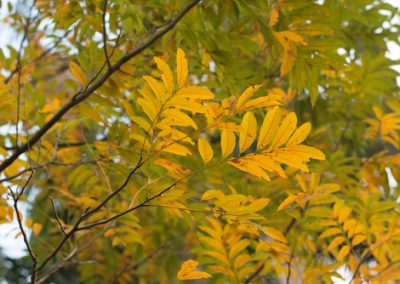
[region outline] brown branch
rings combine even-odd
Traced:
[[[82,102],[86,99],[107,81],[115,72],[119,70],[121,66],[136,56],[140,54],[146,49],[155,43],[160,38],[174,28],[177,23],[194,7],[202,0],[194,0],[185,8],[171,21],[163,28],[157,32],[146,42],[129,52],[121,58],[104,73],[96,82],[90,83],[84,88],[79,91],[63,106],[59,110],[55,115],[51,118],[29,139],[27,143],[18,148],[6,159],[0,164],[0,173],[10,166],[19,156],[27,151],[31,147],[37,143],[68,111]]]
[[[111,64],[107,49],[107,33],[106,22],[106,18],[107,10],[108,0],[104,0],[104,2],[102,14],[102,20],[103,38],[103,48],[106,61],[108,68],[111,68]]]
[[[74,264],[74,262],[71,262],[72,258],[79,254],[85,250],[90,247],[93,242],[103,235],[104,231],[108,229],[109,228],[105,228],[93,238],[84,244],[82,247],[76,248],[74,250],[58,263],[54,265],[48,270],[44,273],[40,275],[38,275],[37,280],[37,284],[42,283],[50,276],[62,268],[69,265]]]
[[[357,277],[360,271],[361,267],[367,260],[371,255],[371,254],[370,250],[359,262],[356,268],[350,281],[349,280],[349,284],[351,284]]]
[[[147,203],[163,195],[164,193],[168,191],[174,187],[179,183],[192,174],[189,174],[176,181],[169,186],[164,189],[157,194],[153,195],[153,196],[148,198],[144,201],[133,207],[119,213],[111,217],[91,223],[77,228],[77,231],[86,230],[97,226],[106,224],[112,221],[129,213],[147,205]]]
[[[45,267],[48,262],[56,256],[63,246],[72,236],[78,229],[80,224],[86,219],[95,213],[99,211],[102,207],[106,205],[108,201],[118,194],[119,192],[127,186],[131,178],[142,165],[141,157],[137,164],[131,171],[121,186],[115,190],[115,191],[108,195],[106,199],[93,209],[88,208],[80,217],[70,231],[65,234],[63,238],[53,251],[47,257],[42,263],[36,270],[37,272],[41,270]]]
[[[54,211],[56,220],[58,224],[60,229],[64,236],[66,235],[66,231],[65,231],[63,226],[59,218],[56,207],[55,206],[53,198],[50,196],[49,195],[49,199],[52,205],[52,207]]]
[[[29,243],[29,241],[26,233],[23,227],[22,221],[22,217],[18,208],[18,203],[25,190],[28,186],[30,181],[34,174],[34,172],[31,172],[30,176],[28,178],[25,183],[22,187],[20,191],[21,192],[14,192],[9,186],[10,194],[11,198],[12,196],[13,202],[13,207],[15,211],[17,218],[18,226],[19,224],[20,231],[23,237],[23,240],[30,256],[32,260],[32,268],[31,283],[34,284],[36,283],[36,277],[37,257],[35,253],[33,251]]]
[[[246,284],[250,284],[252,280],[256,278],[261,272],[265,265],[265,262],[264,262],[256,269],[258,270],[256,270],[246,279],[244,283]]]

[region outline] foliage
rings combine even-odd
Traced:
[[[7,1],[0,1],[9,10],[4,22],[21,34],[20,44],[0,49],[1,105],[0,159],[1,184],[0,223],[17,223],[16,236],[26,248],[31,283],[51,281],[89,283],[171,283],[196,279],[210,283],[267,283],[277,281],[291,283],[331,283],[342,276],[340,267],[350,271],[352,283],[395,283],[400,277],[399,181],[400,177],[400,104],[393,61],[385,57],[388,41],[398,42],[398,10],[383,1],[361,0],[308,0],[158,1],[96,0],[78,1],[35,0],[14,5]],[[21,205],[28,205],[28,213],[21,209]]]

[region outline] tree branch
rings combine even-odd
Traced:
[[[104,2],[102,14],[102,20],[103,38],[103,49],[106,60],[106,61],[108,68],[111,68],[111,64],[107,49],[107,33],[106,22],[106,18],[107,10],[108,0],[104,0]]]
[[[13,202],[13,207],[15,211],[17,218],[18,226],[19,224],[20,231],[23,237],[23,240],[30,256],[32,260],[32,268],[31,283],[34,284],[36,283],[36,279],[37,271],[36,273],[37,261],[37,257],[35,253],[33,251],[29,243],[29,240],[25,231],[23,227],[22,220],[22,216],[19,211],[18,207],[18,203],[25,190],[29,184],[30,181],[34,174],[32,171],[30,175],[21,189],[20,192],[14,192],[9,186],[10,194],[11,198],[12,196]]]
[[[91,83],[79,91],[51,118],[24,144],[16,149],[15,152],[0,164],[0,173],[10,166],[19,156],[27,151],[31,147],[37,143],[68,111],[79,104],[86,99],[100,87],[124,64],[136,56],[140,54],[147,48],[154,44],[157,40],[174,28],[177,23],[194,7],[202,0],[194,0],[163,28],[157,32],[146,42],[129,52],[121,58],[113,65],[95,82]]]

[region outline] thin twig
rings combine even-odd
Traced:
[[[41,265],[37,267],[36,271],[39,271],[43,269],[49,261],[55,257],[64,245],[72,236],[78,229],[80,224],[89,217],[100,210],[104,206],[115,196],[123,189],[127,186],[131,178],[141,166],[142,164],[140,159],[135,167],[131,171],[128,175],[122,185],[113,192],[106,197],[99,205],[92,209],[88,208],[80,217],[70,231],[65,234],[63,238],[56,247],[46,258]]]
[[[103,37],[103,48],[106,60],[106,62],[108,66],[108,68],[111,68],[111,64],[107,49],[107,35],[106,18],[107,10],[108,0],[104,0],[104,2],[102,14],[102,19]]]
[[[94,152],[90,146],[87,142],[85,135],[82,133],[81,133],[85,142],[86,142],[86,145],[90,152],[96,162],[96,163],[99,167],[106,181],[109,191],[112,192],[112,190],[110,182],[108,177],[101,163],[96,156]]]
[[[23,240],[30,256],[32,260],[32,268],[31,283],[34,284],[36,283],[36,277],[37,257],[35,253],[33,251],[31,247],[26,233],[23,226],[22,221],[22,217],[18,208],[18,203],[25,190],[28,186],[35,172],[31,172],[30,176],[28,178],[25,183],[22,187],[20,191],[21,192],[14,192],[9,186],[10,194],[11,198],[12,196],[13,202],[13,207],[15,211],[17,217],[17,221],[20,229],[20,231],[23,237]]]
[[[53,198],[50,196],[49,195],[49,200],[50,200],[55,214],[56,220],[62,233],[64,234],[62,235],[66,235],[66,231],[65,231],[63,226],[59,218],[56,207],[55,206]]]
[[[350,284],[357,278],[360,271],[361,267],[368,259],[371,255],[371,252],[368,252],[359,262],[357,265],[352,277],[350,281],[349,280],[349,284]]]

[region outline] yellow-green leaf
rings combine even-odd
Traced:
[[[203,100],[210,99],[214,99],[214,95],[211,91],[204,87],[196,86],[190,86],[186,87],[180,88],[176,94],[176,96],[186,97],[192,99],[199,99]]]
[[[204,163],[206,164],[212,159],[213,155],[213,150],[208,141],[204,139],[199,139],[198,142],[198,149],[201,157]]]
[[[277,211],[281,211],[286,208],[290,205],[299,198],[295,195],[289,195],[279,206],[277,210]]]
[[[73,76],[81,85],[86,86],[88,82],[87,76],[86,75],[79,65],[74,62],[75,61],[70,61],[69,64],[69,70]]]
[[[169,66],[165,61],[158,57],[154,57],[154,59],[156,63],[158,68],[162,73],[162,79],[164,83],[165,87],[169,94],[171,94],[173,90],[174,85],[174,81],[173,74]]]
[[[263,85],[254,85],[249,87],[240,95],[240,96],[237,101],[236,106],[237,110],[240,111],[241,111],[242,107],[247,100]]]
[[[245,151],[251,146],[254,141],[256,137],[257,131],[257,122],[252,112],[247,112],[243,118],[241,125],[240,132],[239,146],[240,152],[241,153]]]
[[[287,243],[287,240],[285,236],[279,231],[273,228],[269,227],[263,227],[263,232],[270,237],[275,240],[279,241],[283,243]]]
[[[286,116],[281,125],[277,131],[275,136],[272,142],[270,147],[271,149],[275,149],[285,144],[296,128],[297,121],[297,117],[293,111]]]
[[[298,128],[296,130],[287,142],[286,147],[297,145],[301,143],[306,139],[309,134],[311,130],[311,124],[307,122],[308,123],[305,123]]]
[[[224,158],[232,153],[235,148],[236,140],[236,139],[235,135],[233,131],[227,130],[226,129],[222,131],[221,136],[221,145],[222,155]]]
[[[257,145],[257,149],[259,149],[263,148],[269,144],[272,140],[279,126],[281,120],[281,116],[279,107],[274,107],[272,110],[268,111],[267,115],[265,117],[262,125],[260,131],[260,133]]]

